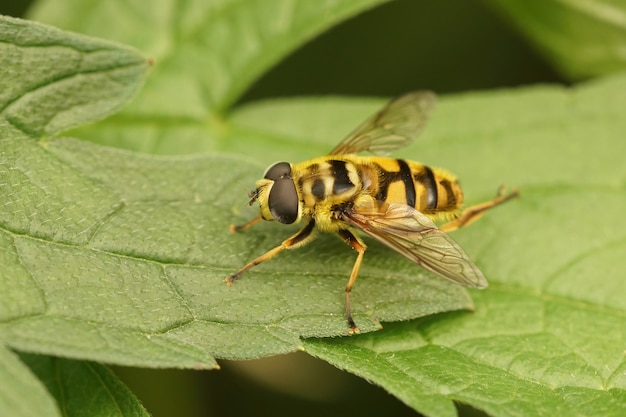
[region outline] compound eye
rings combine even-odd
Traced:
[[[268,206],[274,220],[284,224],[290,224],[296,221],[298,214],[298,207],[299,203],[295,185],[291,178],[276,179],[270,191],[268,199]],[[269,169],[272,170],[276,165]]]
[[[268,168],[263,178],[275,181],[282,178],[291,178],[291,165],[287,162],[280,162],[275,164]]]

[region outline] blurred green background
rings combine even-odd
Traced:
[[[428,1],[398,0],[369,11],[330,30],[297,51],[259,80],[240,102],[280,96],[320,94],[369,95],[392,96],[418,88],[429,88],[441,94],[481,89],[491,89],[541,83],[566,83],[531,45],[496,11],[480,0],[432,0]],[[211,372],[114,368],[116,372],[138,397],[153,416],[245,416],[258,415],[341,416],[345,415],[372,416],[414,416],[418,414],[381,389],[305,354],[300,353],[247,362],[220,361],[222,370]],[[30,1],[0,0],[0,13],[21,17],[27,11]],[[483,415],[479,412],[460,405],[460,415]]]
[[[328,31],[298,50],[259,80],[241,100],[245,101],[268,97],[295,95],[329,94],[394,96],[416,88],[429,88],[441,94],[453,92],[514,86],[539,83],[565,82],[517,31],[510,26],[508,21],[484,0],[440,0],[434,1],[396,0],[366,12]],[[31,0],[0,0],[0,13],[15,16],[23,16]]]

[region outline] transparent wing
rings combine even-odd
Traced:
[[[342,219],[352,226],[357,228],[401,254],[413,262],[433,272],[439,276],[464,286],[478,288],[485,288],[488,284],[483,274],[458,244],[436,226],[427,216],[408,206],[399,204],[383,204],[380,209],[358,208],[344,215]]]
[[[436,102],[436,97],[434,93],[427,91],[417,91],[402,96],[392,101],[384,108],[364,122],[358,127],[330,152],[330,155],[357,153],[363,151],[368,151],[375,154],[385,154],[400,147],[408,145],[422,130]]]

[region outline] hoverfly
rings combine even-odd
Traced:
[[[361,231],[386,245],[410,260],[441,277],[467,287],[482,288],[488,286],[485,277],[460,246],[449,237],[447,233],[473,222],[488,210],[518,195],[517,190],[504,195],[502,188],[494,199],[459,211],[463,201],[463,194],[455,176],[444,170],[406,160],[380,156],[358,156],[358,152],[367,151],[376,154],[383,154],[409,144],[423,128],[436,101],[435,94],[427,91],[417,91],[397,98],[363,123],[334,148],[328,155],[295,164],[280,162],[268,167],[263,179],[256,181],[256,188],[249,193],[250,205],[257,201],[260,208],[260,215],[246,224],[239,226],[231,225],[231,231],[241,231],[263,220],[289,224],[306,221],[306,225],[295,234],[224,279],[228,285],[255,266],[273,257],[283,250],[303,246],[314,239],[314,229],[324,232],[334,232],[358,253],[345,289],[345,314],[350,334],[359,332],[351,313],[350,294],[358,274],[367,246],[354,232]],[[448,221],[439,227],[433,221]]]

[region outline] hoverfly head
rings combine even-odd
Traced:
[[[292,176],[291,165],[286,162],[279,162],[268,168],[264,175],[264,179],[258,181],[256,190],[252,192],[251,198],[258,200],[261,210],[261,216],[267,220],[274,220],[284,224],[291,224],[298,220],[300,214],[299,199],[295,184]]]

